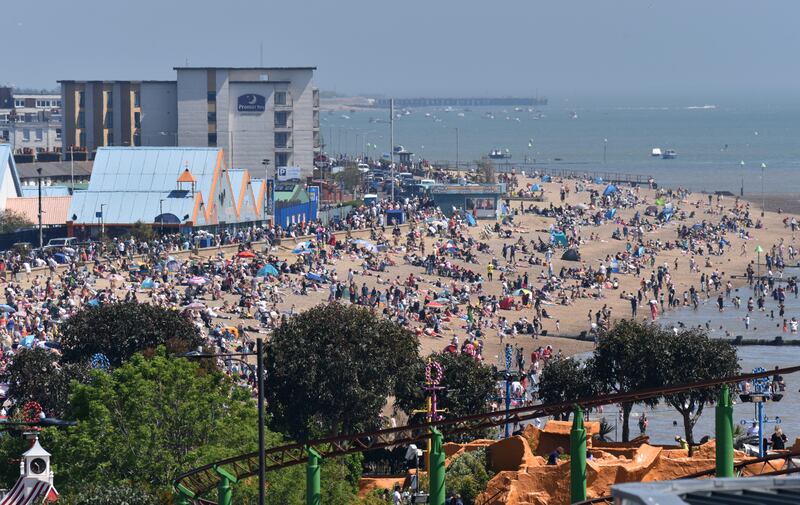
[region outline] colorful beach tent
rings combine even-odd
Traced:
[[[514,303],[514,298],[509,296],[502,299],[499,303],[499,307],[504,310],[508,310],[512,308]]]
[[[617,211],[617,209],[615,208],[613,208],[606,211],[605,216],[606,219],[612,219],[615,215]]]
[[[558,232],[554,231],[555,232],[551,232],[551,243],[562,246],[567,247],[568,245],[568,241],[564,233],[559,231]]]
[[[603,178],[598,176],[594,180],[595,184],[602,184],[603,182]]]
[[[614,185],[612,184],[608,184],[603,193],[603,196],[608,196],[618,191],[618,188]]]
[[[548,183],[552,180],[550,175],[544,175],[541,180],[544,182]]]
[[[572,248],[565,251],[560,259],[567,261],[580,261],[581,259],[579,251],[576,249]]]
[[[645,210],[645,215],[650,216],[656,216],[658,212],[658,207],[657,207],[653,205],[652,206],[648,206]]]
[[[541,190],[541,186],[538,184],[533,184],[530,189],[532,191],[539,191]]]
[[[277,277],[279,274],[276,268],[271,264],[266,264],[265,266],[261,267],[258,271],[256,275],[258,277],[262,277],[273,276]]]
[[[477,226],[477,222],[475,218],[472,214],[467,213],[466,216],[466,218],[468,225],[472,227]]]

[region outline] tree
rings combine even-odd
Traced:
[[[434,353],[428,357],[440,364],[443,370],[443,377],[440,384],[444,389],[437,392],[437,408],[447,411],[447,417],[458,417],[487,411],[487,406],[494,395],[495,381],[492,369],[468,355],[464,354],[443,353],[439,354]],[[427,361],[419,360],[411,365],[405,374],[401,375],[395,395],[395,405],[407,414],[411,415],[412,411],[424,409],[427,395],[423,388],[425,384],[425,369]]]
[[[31,400],[40,404],[47,417],[62,417],[67,410],[71,381],[84,382],[88,377],[88,366],[78,363],[69,363],[59,364],[57,355],[46,349],[38,348],[29,349],[20,348],[9,365],[7,371],[9,378],[9,395],[19,406]]]
[[[154,349],[164,344],[170,354],[181,353],[203,344],[203,339],[192,323],[176,311],[148,304],[132,303],[116,303],[95,307],[86,307],[73,316],[63,325],[61,341],[64,362],[85,362],[98,353],[105,355],[111,366],[115,367],[136,353]]]
[[[655,324],[629,320],[621,320],[608,331],[600,336],[593,355],[592,371],[595,383],[602,393],[618,393],[629,392],[663,385],[662,364],[666,352],[666,347],[670,334]],[[622,406],[622,441],[628,441],[630,432],[629,421],[634,402],[624,402]],[[643,401],[648,407],[658,404],[658,398]]]
[[[232,455],[256,449],[257,435],[256,410],[249,391],[239,387],[221,373],[201,370],[198,364],[184,359],[168,358],[162,346],[151,359],[137,353],[125,364],[109,373],[95,369],[90,383],[76,386],[71,396],[68,418],[78,422],[77,426],[61,431],[47,429],[44,443],[52,451],[57,473],[67,489],[76,489],[92,483],[99,485],[134,482],[154,488],[168,487],[179,472]],[[281,437],[271,434],[269,439],[274,443],[280,442]]]
[[[496,183],[496,169],[494,163],[488,158],[484,157],[477,161],[476,182],[483,183]]]
[[[351,433],[378,428],[380,424],[380,412],[388,396],[393,394],[399,377],[418,360],[418,339],[409,331],[361,307],[330,304],[315,307],[294,317],[276,329],[267,346],[266,368],[267,374],[266,394],[272,417],[272,426],[299,441],[335,433]]]
[[[138,241],[147,241],[152,240],[155,236],[155,232],[152,225],[139,220],[134,223],[131,227],[129,231],[130,235]]]
[[[354,164],[346,168],[337,174],[335,176],[335,180],[341,183],[344,189],[348,191],[352,191],[360,186],[362,181],[363,175]]]
[[[446,479],[448,492],[460,494],[465,505],[473,505],[478,495],[485,490],[492,473],[488,466],[487,454],[485,448],[482,448],[477,450],[463,454],[455,459],[446,470]]]
[[[736,375],[740,370],[736,348],[727,342],[719,339],[711,339],[703,329],[694,328],[681,331],[675,336],[669,339],[669,346],[663,364],[664,384],[681,384],[721,378]],[[719,391],[719,387],[699,389],[665,396],[664,400],[682,415],[685,437],[691,454],[693,450],[693,429],[704,409],[705,404],[715,402]]]
[[[0,211],[0,233],[12,233],[18,230],[18,229],[31,227],[35,224],[23,214],[17,211],[8,209]]]
[[[544,403],[564,403],[592,396],[594,388],[592,377],[592,359],[587,365],[581,364],[578,360],[571,358],[564,359],[552,359],[546,362],[542,372],[539,384],[539,398]],[[559,417],[563,420],[569,420],[570,410],[563,412]]]

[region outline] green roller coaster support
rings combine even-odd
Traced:
[[[570,503],[574,503],[586,500],[587,491],[586,488],[587,483],[586,476],[586,460],[587,444],[583,410],[579,407],[575,405],[573,423],[570,435],[570,495],[571,499]]]
[[[445,455],[442,446],[442,433],[436,429],[432,427],[432,441],[430,455],[429,482],[429,503],[433,505],[445,505],[446,496],[445,485]]]
[[[728,386],[723,386],[720,391],[715,412],[716,460],[716,477],[734,477],[733,441],[733,412],[730,395],[730,391]]]
[[[196,494],[181,484],[177,484],[177,505],[191,505],[191,500],[195,498]]]
[[[306,488],[306,501],[307,505],[321,505],[321,489],[320,466],[320,461],[322,457],[317,451],[310,447],[306,448],[308,455]]]
[[[232,505],[232,495],[233,491],[231,485],[239,480],[235,476],[221,467],[215,466],[214,471],[220,476],[220,480],[218,484],[218,505]]]

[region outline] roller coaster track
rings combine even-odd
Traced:
[[[729,377],[609,395],[599,395],[574,401],[526,406],[508,410],[498,411],[355,434],[328,437],[309,441],[305,444],[295,443],[266,449],[266,472],[307,463],[308,449],[313,449],[324,458],[339,456],[420,442],[431,437],[430,428],[436,428],[452,435],[545,417],[570,411],[577,405],[583,408],[589,408],[612,404],[634,402],[682,392],[742,382],[753,379],[767,377],[777,374],[786,375],[800,371],[800,365],[776,370],[738,375]],[[193,469],[178,476],[174,482],[174,488],[186,495],[199,498],[214,489],[219,479],[218,469],[223,470],[240,479],[258,475],[259,452],[238,455]]]

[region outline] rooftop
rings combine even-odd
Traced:
[[[306,67],[301,66],[299,67],[236,67],[214,66],[185,66],[181,67],[173,67],[173,70],[266,70],[264,71],[273,70],[316,70],[317,67],[308,66]]]

